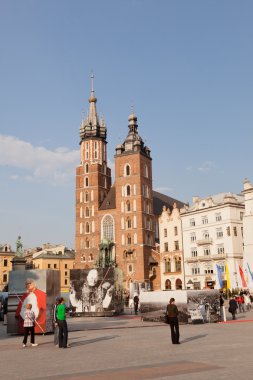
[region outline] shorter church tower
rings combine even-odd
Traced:
[[[94,93],[94,78],[92,75],[92,85],[91,94],[89,100],[89,110],[87,118],[81,122],[80,131],[81,160],[80,164],[76,169],[76,268],[82,268],[93,267],[98,255],[98,249],[100,242],[100,227],[98,224],[98,211],[111,186],[111,170],[107,166],[107,140],[106,142],[107,130],[103,118],[98,118],[96,106],[97,99]]]
[[[129,123],[128,125],[129,131],[127,136],[122,145],[118,145],[116,149],[115,160],[115,178],[116,208],[118,212],[116,235],[117,248],[116,249],[116,261],[119,266],[123,270],[126,287],[129,287],[131,282],[142,282],[149,283],[150,259],[151,252],[155,242],[153,206],[152,175],[152,160],[150,156],[150,149],[144,145],[144,143],[138,132],[137,118],[135,114],[131,114],[128,119]]]

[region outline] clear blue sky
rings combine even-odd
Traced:
[[[82,112],[87,110],[90,91],[90,73],[94,70],[98,112],[104,116],[108,131],[109,160],[113,162],[115,148],[127,135],[127,119],[133,105],[138,118],[139,132],[151,150],[153,161],[153,187],[184,202],[191,201],[193,195],[205,196],[222,192],[241,192],[244,177],[253,181],[252,152],[253,128],[253,43],[253,1],[213,0],[103,0],[99,1],[81,0],[70,1],[60,0],[0,0],[0,193],[0,243],[11,243],[14,250],[16,237],[21,234],[25,248],[38,246],[45,242],[62,243],[74,248],[75,220],[75,168],[79,161],[79,128]]]

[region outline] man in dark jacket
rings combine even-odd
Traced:
[[[229,307],[228,311],[232,314],[232,319],[234,320],[236,319],[235,316],[236,311],[238,307],[237,300],[236,302],[236,297],[234,296],[230,299],[229,303]]]
[[[167,306],[166,315],[167,313],[168,322],[170,325],[171,330],[171,334],[172,344],[180,344],[179,339],[179,332],[178,313],[179,313],[178,310],[177,306],[175,304],[175,299],[173,298],[171,298],[168,305]]]

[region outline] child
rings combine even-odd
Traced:
[[[31,310],[32,308],[32,304],[28,303],[27,302],[26,309],[24,315],[24,329],[23,348],[25,348],[26,347],[27,339],[30,331],[31,335],[31,345],[34,347],[39,345],[35,343],[34,324],[35,324],[35,315],[33,311]]]

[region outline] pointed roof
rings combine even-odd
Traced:
[[[81,141],[85,140],[87,138],[96,137],[106,139],[107,131],[104,121],[103,117],[99,119],[98,117],[96,105],[97,99],[95,96],[94,87],[94,76],[92,73],[91,78],[91,93],[89,99],[89,110],[86,119],[82,120],[80,128],[80,135]]]

